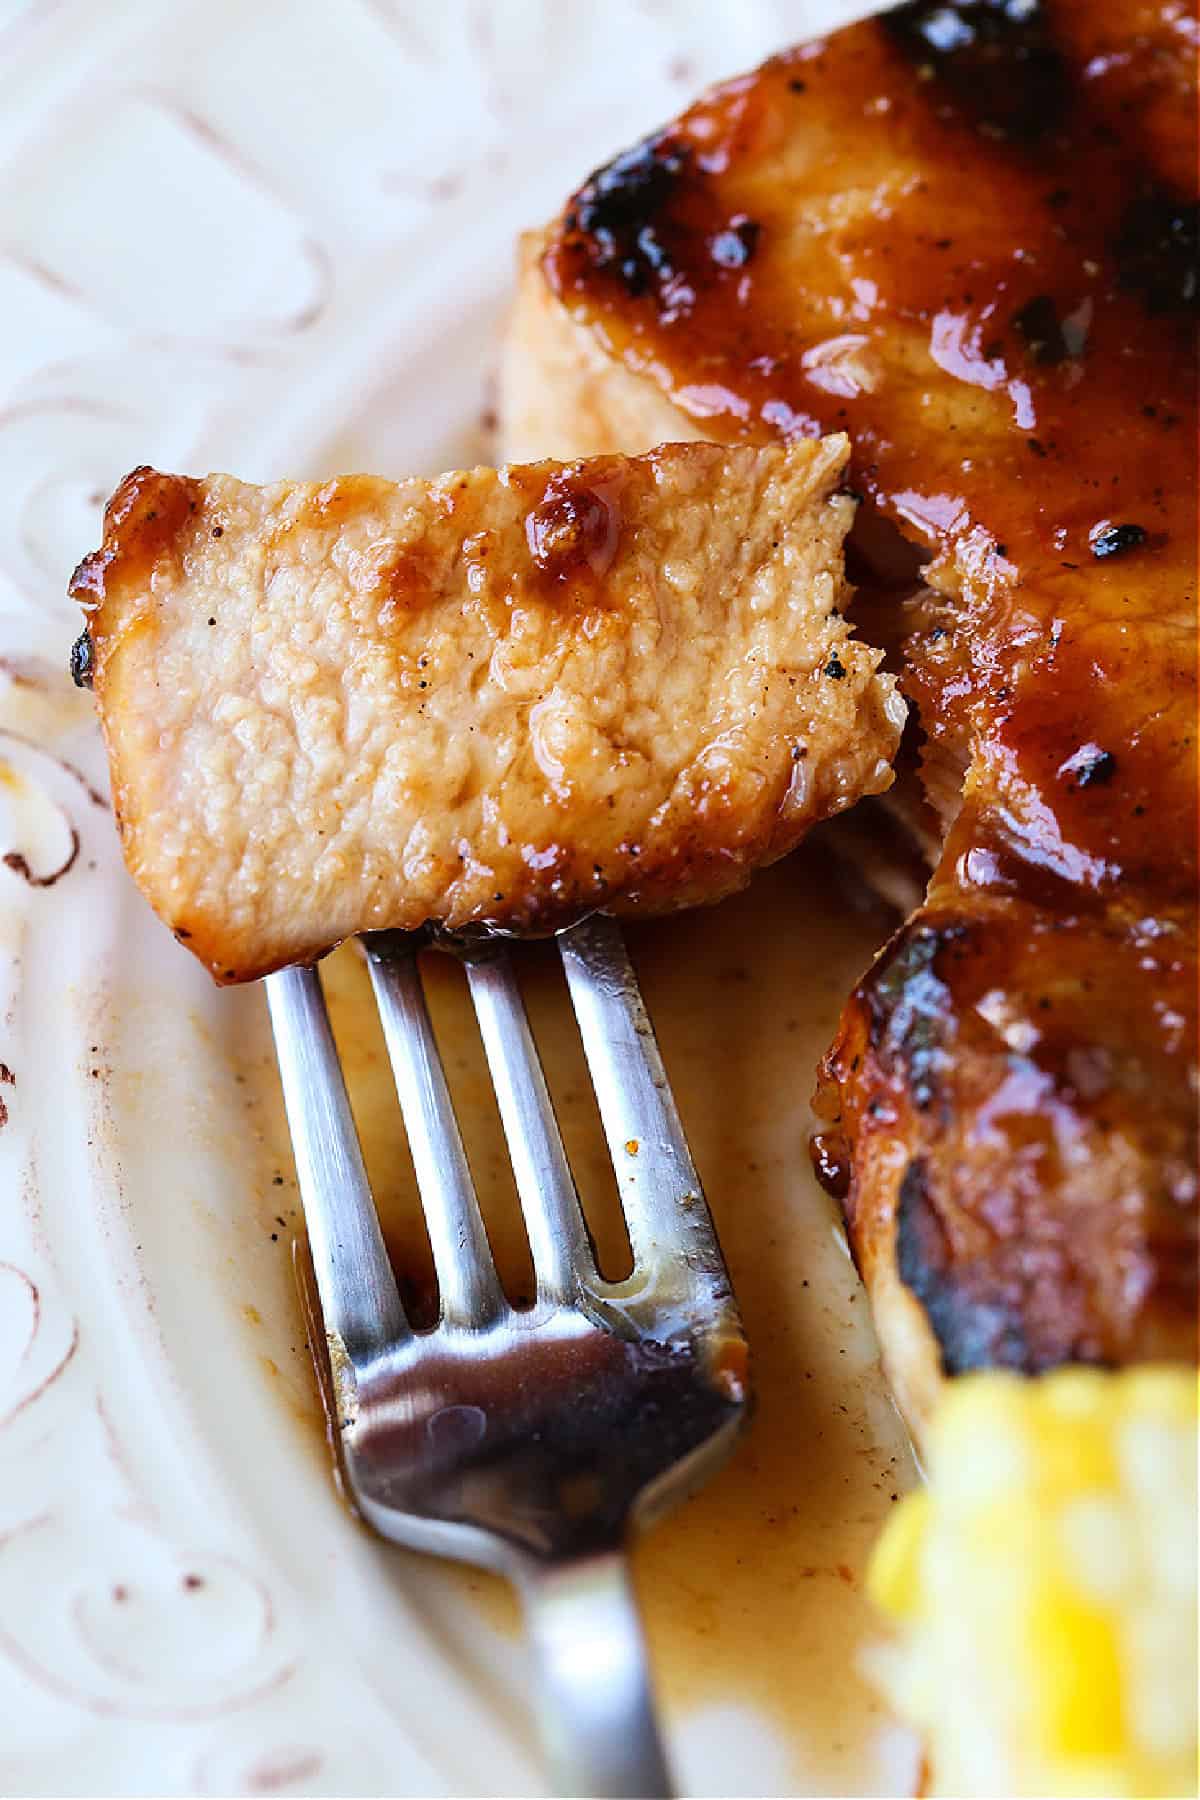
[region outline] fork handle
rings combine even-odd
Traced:
[[[557,1795],[592,1800],[664,1800],[674,1792],[656,1722],[645,1644],[624,1554],[618,1550],[525,1568],[519,1582],[536,1665],[541,1732]]]

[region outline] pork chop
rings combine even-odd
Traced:
[[[540,429],[557,454],[638,446],[644,431],[671,432],[670,411],[710,439],[756,442],[845,428],[864,516],[897,529],[928,559],[919,596],[896,595],[890,644],[917,712],[938,846],[929,894],[853,995],[822,1075],[820,1167],[842,1198],[898,1395],[919,1429],[944,1374],[996,1363],[1031,1372],[1057,1363],[1195,1354],[1197,1273],[1196,868],[1196,45],[1194,16],[1174,0],[1069,0],[1014,6],[919,1],[789,52],[711,94],[583,182],[526,266],[505,372],[507,428],[528,454]],[[529,393],[540,360],[558,400],[540,411]]]
[[[758,449],[666,444],[643,458],[485,469],[396,483],[368,477],[258,488],[218,475],[199,480],[138,469],[119,487],[106,512],[103,546],[78,567],[71,589],[90,614],[78,660],[89,668],[107,737],[117,817],[131,874],[161,917],[222,982],[244,981],[320,953],[366,928],[548,932],[595,908],[660,910],[718,899],[796,843],[811,824],[886,786],[905,710],[877,652],[850,636],[841,549],[855,503],[838,490],[849,447],[834,439]]]

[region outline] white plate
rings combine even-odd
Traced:
[[[291,1273],[296,1199],[258,991],[220,993],[147,913],[121,868],[91,706],[61,675],[78,619],[62,595],[73,561],[98,542],[100,500],[135,462],[264,478],[363,468],[394,474],[452,466],[481,454],[487,385],[518,229],[546,217],[590,166],[678,108],[695,88],[852,9],[743,0],[521,0],[408,4],[403,0],[9,1],[0,12],[0,162],[6,199],[0,251],[0,803],[0,1180],[0,1790],[10,1793],[528,1794],[541,1791],[511,1610],[487,1583],[388,1551],[355,1527],[331,1486]],[[812,1068],[847,986],[887,926],[882,914],[835,906],[819,856],[786,864],[729,908],[640,932],[634,946],[759,1355],[760,1418],[734,1467],[638,1553],[672,1741],[689,1791],[710,1794],[904,1790],[912,1765],[852,1670],[870,1623],[860,1578],[870,1537],[912,1472],[881,1383],[859,1293],[803,1154]],[[413,1203],[395,1124],[345,960],[334,977],[371,1158],[392,1211]],[[574,1152],[585,1175],[599,1163],[582,1082],[543,957],[533,992]],[[436,990],[481,1167],[498,1157],[480,1078],[445,975]]]

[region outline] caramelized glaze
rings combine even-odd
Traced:
[[[895,1269],[926,1312],[943,1369],[1195,1352],[1196,904],[1195,20],[1178,5],[1063,1],[1050,7],[911,5],[793,51],[719,90],[584,184],[549,239],[544,272],[563,303],[607,348],[718,437],[759,439],[846,428],[854,444],[852,483],[931,558],[925,575],[946,601],[940,612],[895,614],[904,681],[933,756],[967,769],[961,804],[923,908],[856,992],[824,1071],[830,1174],[849,1168],[847,1211],[869,1283]]]
[[[159,558],[173,547],[189,517],[196,512],[199,484],[190,478],[164,474],[144,464],[127,474],[104,507],[104,544],[80,561],[69,582],[70,593],[87,607],[103,603],[106,596],[108,571],[120,555],[123,575],[147,586]]]
[[[526,538],[535,567],[551,582],[576,586],[588,576],[598,589],[617,553],[622,528],[621,495],[624,481],[614,458],[612,474],[605,477],[602,471],[592,471],[586,480],[568,468],[548,480],[541,500],[526,516]]]

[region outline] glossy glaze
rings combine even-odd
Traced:
[[[896,1267],[930,1322],[943,1369],[1195,1352],[1195,1074],[1195,298],[1195,20],[1178,5],[1063,3],[1043,8],[912,6],[794,51],[701,100],[685,117],[594,176],[569,204],[544,256],[550,285],[607,348],[720,438],[848,429],[856,450],[850,478],[876,511],[927,552],[941,607],[895,606],[894,638],[934,761],[966,769],[962,800],[926,902],[853,997],[825,1069],[826,1165],[844,1168],[848,1211],[867,1279]]]

